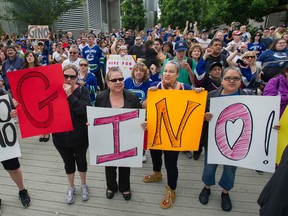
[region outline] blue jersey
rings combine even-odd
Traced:
[[[124,83],[124,88],[133,92],[136,93],[141,103],[146,99],[147,95],[147,91],[150,86],[150,85],[152,82],[153,81],[149,80],[138,85],[135,84],[134,80],[130,77],[126,79]]]
[[[90,72],[94,73],[94,74],[98,72],[103,65],[104,63],[104,57],[102,51],[99,46],[95,44],[93,47],[89,47],[89,45],[85,46],[82,51],[82,58],[84,58],[89,62],[89,66]]]
[[[270,49],[265,51],[258,57],[257,61],[263,62],[262,63],[264,68],[266,66],[271,67],[282,68],[286,68],[284,67],[288,66],[288,50],[286,47],[286,49],[279,51],[274,50],[270,50]]]

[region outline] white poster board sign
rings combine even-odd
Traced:
[[[4,161],[10,159],[21,156],[21,154],[15,126],[14,121],[10,116],[11,107],[8,95],[3,95],[5,96],[0,96],[0,161]]]
[[[89,141],[90,163],[92,165],[107,166],[136,167],[142,167],[142,160],[144,137],[144,131],[141,125],[145,120],[145,110],[139,109],[127,109],[87,107],[87,117],[89,125],[88,130]]]
[[[225,97],[211,98],[210,111],[213,115],[213,117],[209,124],[208,147],[208,164],[221,164],[230,165],[270,172],[274,172],[275,170],[276,152],[278,131],[272,128],[275,125],[279,123],[280,97],[274,96],[231,96],[229,97]]]
[[[123,55],[125,56],[110,54],[112,55],[109,55],[107,60],[106,67],[106,73],[112,67],[119,67],[123,73],[125,79],[129,77],[131,77],[131,71],[133,67],[136,63],[136,62],[132,55]]]
[[[49,39],[49,34],[50,36],[49,30],[49,26],[45,25],[28,25],[28,39]]]

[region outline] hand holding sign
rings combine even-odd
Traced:
[[[52,65],[40,67],[20,70],[7,73],[11,87],[13,95],[20,105],[17,107],[21,134],[23,138],[36,135],[47,134],[57,132],[69,131],[73,129],[71,119],[69,106],[67,100],[67,96],[63,90],[63,84],[64,80],[61,65]]]

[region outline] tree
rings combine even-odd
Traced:
[[[200,1],[198,0],[193,0],[195,1],[187,0],[159,0],[159,7],[161,11],[161,16],[159,22],[165,26],[171,25],[172,28],[175,28],[177,26],[183,29],[184,29],[186,20],[193,21],[195,21],[195,12],[196,8],[194,3]],[[199,11],[199,7],[197,7],[197,11]]]
[[[276,7],[279,11],[282,8],[288,8],[284,6],[288,0],[249,0],[251,1],[243,0],[174,0],[159,0],[159,6],[161,13],[160,21],[164,26],[168,26],[169,24],[173,24],[173,28],[178,25],[182,27],[185,23],[185,19],[191,21],[196,20],[201,28],[209,28],[225,23],[229,25],[233,21],[237,21],[243,24],[247,23],[249,19],[253,19],[257,21],[263,21],[263,17],[274,11]],[[282,7],[278,7],[282,5]]]
[[[131,29],[135,30],[136,29],[140,30],[144,29],[145,25],[145,10],[143,0],[124,0],[121,6],[121,7],[123,14],[122,19],[122,23],[123,27],[127,29]]]
[[[31,0],[27,1],[19,0],[0,0],[0,1],[8,3],[5,9],[10,16],[1,17],[2,19],[18,21],[24,22],[28,24],[43,25],[48,25],[50,26],[57,21],[61,15],[71,9],[77,8],[83,4],[83,0],[68,0],[70,1],[64,0]]]

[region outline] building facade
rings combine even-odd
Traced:
[[[120,12],[120,0],[85,0],[82,6],[68,11],[60,17],[58,22],[55,23],[53,27],[53,31],[57,31],[59,30],[72,32],[75,35],[79,35],[80,32],[93,30],[94,33],[105,32],[111,31],[113,29],[118,29],[121,27]],[[1,21],[2,26],[3,30],[9,34],[13,33],[22,33],[27,32],[28,25],[24,23],[12,21]],[[0,3],[0,11],[3,15],[5,12],[5,3]]]
[[[119,29],[121,25],[120,16],[120,0],[85,0],[82,7],[77,8],[69,11],[61,16],[59,20],[54,26],[54,30],[71,31],[73,35],[77,35],[81,32],[85,30],[93,30],[94,33],[104,32],[108,32],[114,29]]]

